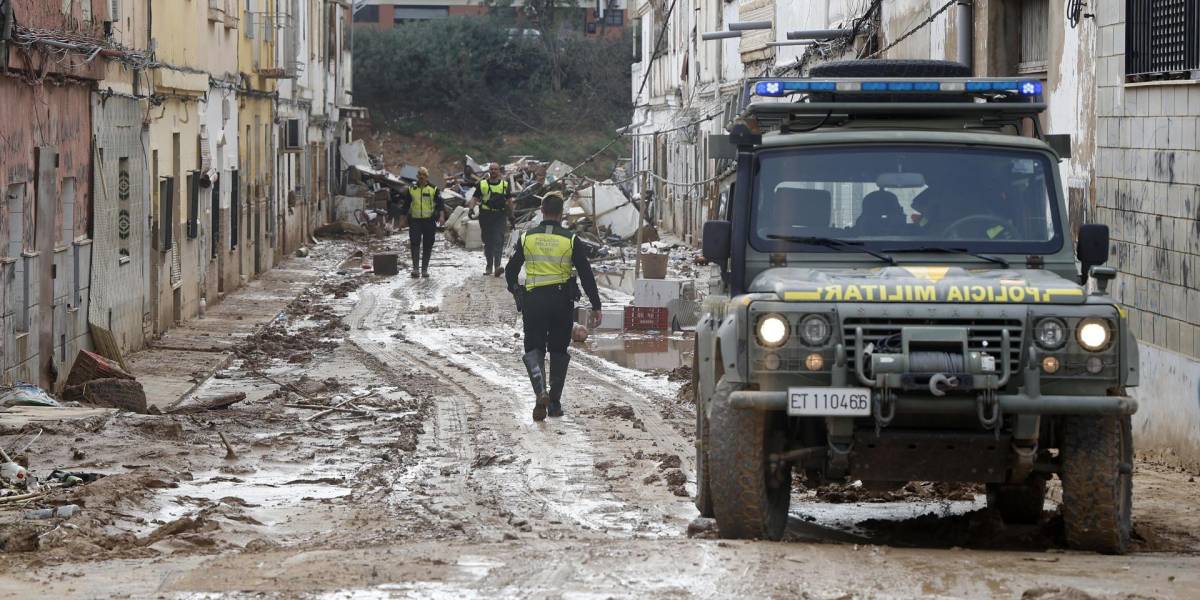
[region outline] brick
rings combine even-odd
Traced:
[[[1194,356],[1195,346],[1195,326],[1183,322],[1179,322],[1180,338],[1180,352]]]

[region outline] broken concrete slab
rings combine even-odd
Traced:
[[[6,408],[0,408],[0,432],[17,432],[30,425],[67,420],[76,420],[107,417],[118,411],[112,408],[84,407],[52,407],[30,406],[17,406]]]

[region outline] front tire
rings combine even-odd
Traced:
[[[1068,546],[1072,548],[1110,554],[1123,554],[1128,551],[1131,529],[1133,447],[1130,417],[1076,416],[1063,419],[1061,446],[1062,512]]]
[[[730,394],[738,388],[721,378],[709,403],[709,482],[714,513],[720,535],[725,538],[778,540],[782,538],[787,524],[791,492],[791,465],[785,463],[772,470],[768,458],[771,453],[783,449],[772,427],[776,414],[766,411],[734,408],[730,402]]]

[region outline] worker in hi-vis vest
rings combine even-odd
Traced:
[[[523,360],[536,396],[533,419],[540,422],[547,416],[562,417],[562,395],[570,358],[567,349],[572,338],[574,303],[580,296],[572,272],[573,268],[590,302],[592,311],[587,321],[590,328],[599,324],[601,303],[593,272],[587,258],[583,244],[576,242],[574,233],[562,227],[563,197],[557,192],[549,192],[543,199],[541,208],[543,219],[540,224],[522,234],[505,269],[508,288],[515,296],[523,317],[525,354]],[[549,387],[547,391],[545,362],[547,350],[550,356]],[[523,267],[526,274],[523,286],[517,279]]]
[[[418,171],[418,180],[414,185],[410,186],[403,211],[409,226],[413,278],[429,277],[429,264],[437,228],[441,226],[444,220],[444,208],[439,189],[430,183],[427,168],[421,167]]]
[[[486,263],[485,275],[503,276],[502,258],[509,215],[513,207],[513,200],[510,194],[509,180],[504,179],[500,164],[492,162],[489,166],[488,176],[478,182],[469,206],[472,210],[479,206],[479,219]]]

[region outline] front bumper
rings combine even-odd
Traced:
[[[996,396],[999,409],[1005,414],[1014,415],[1026,414],[1035,415],[1133,415],[1138,407],[1137,400],[1127,396],[1102,396],[1030,395],[1019,393]],[[940,398],[902,395],[895,398],[895,410],[897,414],[976,414],[978,404],[976,399],[967,397],[944,397]],[[787,391],[736,391],[731,394],[730,401],[735,408],[775,411],[786,411],[788,404]],[[872,402],[879,403],[879,395],[876,391]]]

